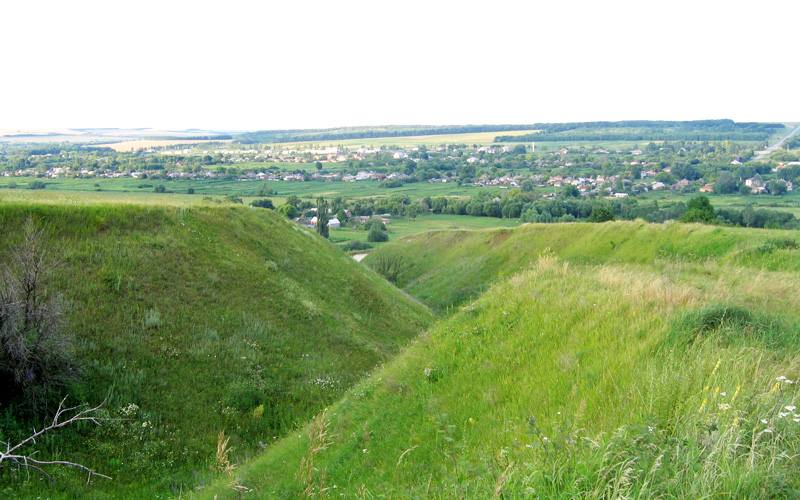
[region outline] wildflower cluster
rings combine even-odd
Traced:
[[[138,411],[139,411],[140,407],[134,403],[129,403],[127,406],[121,407],[118,411],[119,414],[125,417],[130,417],[135,416]]]
[[[338,388],[340,384],[338,380],[330,376],[321,376],[312,380],[313,384],[323,389],[328,390],[334,390]]]

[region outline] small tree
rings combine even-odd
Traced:
[[[787,185],[779,180],[771,180],[765,185],[770,194],[776,196],[784,194],[787,192]]]
[[[285,204],[278,207],[277,212],[285,216],[290,219],[292,219],[297,216],[298,210],[294,205],[289,204]]]
[[[48,293],[47,284],[51,274],[61,263],[53,257],[52,249],[45,243],[44,229],[36,227],[30,218],[23,223],[22,239],[16,247],[4,254],[0,263],[0,377],[9,383],[0,394],[0,401],[7,402],[17,400],[29,410],[37,414],[51,401],[57,397],[60,389],[78,373],[72,357],[72,337],[64,330],[63,303],[58,295]]]
[[[251,202],[250,205],[254,207],[269,209],[274,209],[275,208],[273,203],[271,199],[266,198],[262,198],[264,199],[257,199]]]
[[[406,260],[400,255],[396,253],[390,253],[384,252],[376,255],[370,262],[371,267],[380,274],[384,276],[390,282],[395,283],[399,275],[408,265]]]
[[[329,229],[328,224],[329,220],[328,209],[328,205],[323,197],[319,197],[316,202],[318,211],[317,212],[317,233],[325,238],[329,238]]]
[[[577,186],[571,184],[569,184],[565,186],[564,187],[562,191],[564,197],[578,197],[580,196],[580,192]]]
[[[709,199],[705,196],[701,195],[692,198],[687,205],[687,211],[678,219],[682,222],[693,222],[710,223],[714,221],[714,211]]]
[[[367,242],[385,242],[389,240],[388,234],[377,227],[373,226],[369,231],[367,238]]]
[[[614,214],[612,210],[608,205],[603,204],[599,204],[594,206],[590,215],[587,222],[595,222],[599,223],[614,220]]]

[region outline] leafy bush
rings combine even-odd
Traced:
[[[360,241],[355,240],[351,240],[340,247],[346,251],[350,251],[367,250],[373,248],[372,246],[367,243]]]
[[[597,205],[593,208],[587,222],[604,222],[614,220],[614,214],[612,210],[609,206],[605,205]]]
[[[690,345],[702,338],[707,338],[715,335],[724,345],[739,344],[759,344],[769,348],[778,349],[796,345],[800,332],[797,325],[784,325],[770,319],[765,315],[752,312],[746,308],[739,306],[714,304],[686,314],[673,325],[668,340],[673,345]]]
[[[389,240],[388,234],[376,227],[373,227],[369,232],[367,238],[367,242],[385,242]]]
[[[254,207],[269,209],[274,209],[275,208],[273,202],[269,199],[266,198],[262,199],[258,199],[251,202],[250,205]]]
[[[386,227],[381,218],[379,217],[371,217],[367,222],[363,224],[362,228],[367,231],[371,231],[374,227],[382,231],[386,231]]]
[[[228,194],[230,195],[225,195],[222,200],[222,202],[228,203],[239,204],[243,204],[243,202],[242,198],[232,194]]]

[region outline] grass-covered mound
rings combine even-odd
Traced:
[[[800,477],[796,474],[800,444],[797,380],[800,373],[800,315],[795,306],[800,290],[798,275],[674,258],[656,270],[628,264],[571,264],[545,253],[436,326],[390,364],[362,382],[300,432],[282,440],[255,461],[223,481],[197,494],[196,498],[236,498],[246,487],[249,498],[375,498],[476,499],[499,498],[788,498],[800,494]]]
[[[62,393],[69,394],[68,403],[104,403],[105,416],[128,420],[67,428],[38,443],[42,458],[76,461],[113,477],[114,481],[97,480],[87,488],[81,484],[85,477],[71,470],[49,467],[56,480],[55,490],[46,491],[48,498],[156,497],[182,485],[198,485],[207,479],[210,465],[225,468],[216,454],[218,432],[227,432],[230,462],[258,452],[261,447],[306,421],[380,363],[388,360],[431,322],[429,311],[321,238],[270,211],[240,207],[175,208],[110,205],[67,206],[0,203],[0,252],[6,256],[20,241],[23,223],[28,218],[46,227],[47,240],[61,259],[49,287],[63,295],[68,330],[74,337],[74,356],[80,375]],[[20,418],[13,408],[0,408],[0,441],[28,434],[43,421]],[[0,495],[7,498],[42,494],[21,475],[5,470],[0,472]]]
[[[800,271],[800,239],[794,231],[744,229],[679,223],[653,224],[637,221],[621,221],[601,224],[528,224],[512,229],[490,229],[478,231],[432,231],[409,236],[376,249],[363,262],[376,269],[386,255],[397,256],[402,263],[396,284],[435,309],[445,309],[472,299],[487,289],[495,280],[510,276],[529,266],[546,250],[552,251],[562,259],[573,264],[630,263],[645,266],[653,264],[657,266],[675,260],[695,262],[711,259],[739,264],[759,269]]]

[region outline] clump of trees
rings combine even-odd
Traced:
[[[275,209],[274,205],[271,199],[265,198],[261,199],[256,199],[249,204],[254,207],[269,209]]]

